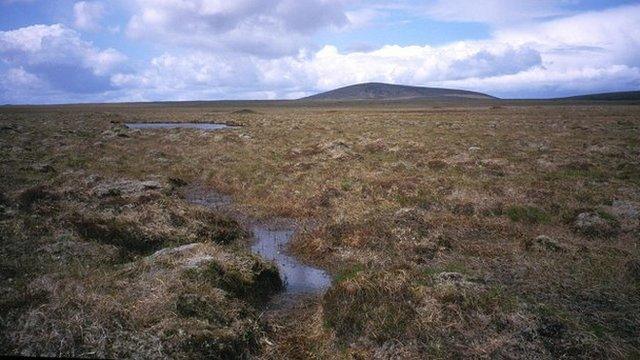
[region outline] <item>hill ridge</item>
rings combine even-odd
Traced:
[[[454,89],[427,87],[403,85],[374,82],[368,82],[343,87],[306,97],[299,100],[332,100],[336,101],[345,100],[397,100],[420,99],[427,99],[442,100],[455,98],[478,99],[496,99],[498,98],[485,94],[471,91]]]

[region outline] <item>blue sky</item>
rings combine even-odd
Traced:
[[[354,83],[374,81],[475,90],[510,98],[545,98],[595,92],[640,90],[640,1],[556,0],[487,0],[482,2],[470,0],[233,0],[114,0],[110,1],[38,0],[0,0],[0,103],[35,103],[294,98]]]

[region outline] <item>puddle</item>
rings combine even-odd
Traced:
[[[320,269],[305,265],[287,253],[287,246],[296,231],[296,227],[287,221],[276,225],[272,224],[268,225],[264,224],[252,225],[251,229],[255,238],[255,242],[251,247],[252,252],[259,255],[266,260],[275,262],[279,269],[282,279],[285,284],[285,290],[283,295],[291,300],[297,295],[316,294],[322,293],[331,286],[331,276],[326,272]],[[183,191],[186,200],[190,203],[216,210],[221,210],[231,204],[231,198],[202,187],[195,185],[186,187]]]
[[[286,253],[287,244],[295,233],[295,229],[273,229],[263,225],[252,227],[256,242],[251,248],[253,252],[261,255],[264,259],[274,261],[279,268],[282,277],[286,285],[286,293],[293,294],[307,294],[320,293],[330,287],[331,283],[331,277],[325,271],[302,264],[296,259]]]
[[[234,128],[234,126],[230,126],[225,124],[207,123],[125,123],[125,126],[130,129],[145,129],[149,130],[158,129],[194,129],[206,131],[212,131],[230,128]]]

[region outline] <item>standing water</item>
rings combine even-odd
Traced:
[[[302,264],[296,259],[285,252],[288,243],[296,231],[292,229],[281,229],[275,230],[265,226],[254,226],[252,230],[256,238],[256,242],[251,248],[253,252],[258,254],[267,260],[274,261],[278,267],[285,283],[287,293],[296,294],[305,294],[320,293],[327,289],[331,283],[331,277],[325,271]]]
[[[289,242],[295,233],[295,226],[290,225],[277,227],[261,224],[252,226],[255,242],[251,247],[252,252],[258,254],[266,260],[272,261],[278,266],[282,279],[285,284],[285,293],[290,295],[323,293],[331,284],[331,276],[323,270],[305,265],[300,262],[294,257],[287,254],[286,249]],[[214,191],[197,186],[191,186],[185,189],[185,197],[188,202],[216,210],[220,210],[230,205],[231,199]]]

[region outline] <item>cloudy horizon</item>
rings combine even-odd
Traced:
[[[636,1],[557,0],[520,1],[490,0],[479,5],[471,0],[394,1],[324,0],[184,0],[82,1],[0,0],[0,104],[259,99],[292,99],[357,83],[378,82],[472,90],[504,98],[552,98],[590,93],[640,90],[640,4]]]

